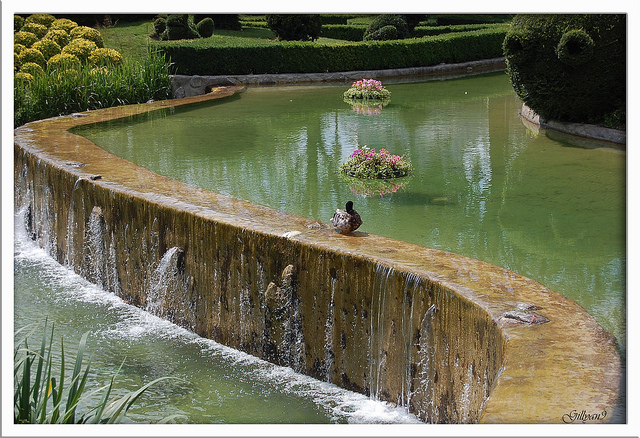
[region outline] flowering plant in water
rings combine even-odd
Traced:
[[[401,177],[406,176],[411,172],[412,168],[411,164],[405,156],[401,156],[390,154],[387,150],[383,148],[378,151],[365,147],[355,150],[349,157],[346,162],[340,166],[340,171],[349,176],[360,178],[373,179],[384,179]]]
[[[351,88],[344,92],[344,97],[350,99],[389,99],[391,93],[383,86],[381,82],[373,79],[363,79],[352,83]]]

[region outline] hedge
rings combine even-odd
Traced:
[[[214,36],[208,40],[168,41],[157,42],[153,45],[174,64],[176,74],[194,75],[306,73],[385,69],[436,65],[442,63],[453,63],[492,58],[502,56],[502,45],[508,28],[504,26],[475,31],[452,33],[422,38],[390,41],[350,42],[335,44],[312,42],[277,42],[265,40],[250,40],[239,38]]]
[[[556,121],[603,124],[612,127],[624,125],[625,121],[627,71],[626,66],[627,47],[626,42],[626,16],[622,14],[561,14],[547,15],[537,14],[529,15],[525,14],[516,16],[504,42],[504,52],[512,84],[519,97],[530,107],[544,118]]]
[[[495,28],[496,29],[506,29],[505,24],[466,24],[462,25],[432,26],[421,26],[415,27],[411,34],[414,37],[419,38],[427,36],[432,36],[457,32],[466,32],[478,30]],[[349,41],[362,41],[367,27],[366,25],[322,25],[322,37],[330,38]]]

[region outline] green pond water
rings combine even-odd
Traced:
[[[504,72],[471,77],[416,83],[384,83],[393,95],[386,107],[353,108],[341,98],[346,86],[251,87],[234,97],[205,104],[149,113],[135,118],[84,127],[76,131],[112,153],[159,173],[207,189],[327,223],[336,209],[352,199],[363,220],[362,231],[451,251],[502,266],[538,281],[583,305],[609,333],[615,336],[623,352],[626,344],[626,258],[625,213],[626,153],[605,143],[578,144],[573,138],[528,129],[519,117],[521,106]],[[380,185],[342,177],[336,170],[351,152],[365,145],[407,156],[414,166],[413,176]]]

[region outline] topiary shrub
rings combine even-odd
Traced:
[[[108,48],[98,48],[89,55],[88,61],[92,65],[98,67],[109,67],[121,65],[123,60],[122,56],[119,52],[114,49]]]
[[[57,19],[51,24],[50,29],[51,30],[55,29],[59,29],[63,30],[69,34],[73,28],[77,27],[79,25],[75,22],[70,19],[66,18],[59,18],[61,19]]]
[[[65,46],[69,43],[69,34],[65,30],[61,29],[50,29],[47,34],[43,38],[43,40],[51,40],[55,42],[61,48]]]
[[[267,19],[268,27],[277,35],[280,40],[295,41],[314,41],[320,37],[322,26],[321,20],[319,15],[307,14],[268,14]]]
[[[212,18],[208,17],[198,22],[197,27],[197,31],[199,35],[203,38],[208,38],[212,36],[214,32],[214,22]]]
[[[98,48],[104,47],[103,38],[98,30],[90,27],[84,26],[79,26],[74,28],[70,32],[70,39],[72,40],[81,38],[87,40],[94,42]]]
[[[194,39],[199,37],[196,31],[190,25],[187,14],[173,14],[168,16],[166,26],[166,32],[165,30],[166,39],[171,40],[190,39]]]
[[[232,30],[238,31],[242,30],[242,26],[240,22],[238,14],[194,14],[194,23],[200,23],[203,19],[207,18],[211,18],[214,23],[215,29]]]
[[[383,32],[379,32],[383,27],[392,26],[396,29],[396,37],[392,39],[404,39],[409,37],[409,30],[405,18],[400,15],[383,14],[376,17],[371,23],[365,32],[364,37],[364,41],[375,40],[374,36],[387,36],[392,34],[392,31],[388,30],[388,29]]]
[[[92,41],[87,40],[82,38],[78,38],[73,40],[66,46],[62,49],[62,53],[70,54],[76,56],[82,63],[86,63],[89,57],[93,51],[97,49],[96,44]]]
[[[39,75],[44,74],[44,70],[41,65],[38,64],[33,62],[28,62],[21,65],[19,72],[26,73],[27,73],[35,77]]]
[[[594,47],[594,41],[584,30],[580,29],[568,30],[563,34],[557,47],[556,52],[558,59],[567,64],[575,67],[585,63],[593,57]]]
[[[398,34],[397,27],[390,25],[383,27],[372,33],[366,34],[363,39],[365,41],[381,41],[394,40],[399,39]]]
[[[14,53],[17,54],[22,53],[20,52],[26,48],[27,47],[22,44],[14,44]]]
[[[61,48],[54,40],[50,39],[43,39],[38,41],[32,45],[32,49],[33,48],[41,52],[46,60],[50,59],[54,55],[61,53]]]
[[[162,17],[159,17],[154,20],[154,27],[155,35],[159,37],[161,37],[166,30],[166,19]]]
[[[29,23],[34,23],[38,24],[43,25],[47,28],[49,28],[56,18],[52,15],[48,14],[32,14],[26,18],[26,22]]]
[[[33,48],[24,48],[19,55],[19,60],[21,66],[27,63],[35,63],[39,65],[44,68],[46,65],[46,60],[41,52]]]
[[[24,26],[23,26],[21,30],[26,32],[30,32],[36,35],[38,39],[42,38],[47,32],[48,31],[47,27],[41,24],[30,22],[26,22]]]
[[[23,31],[19,31],[14,34],[14,44],[20,44],[28,48],[39,39],[36,35],[30,32]]]
[[[30,73],[22,72],[17,72],[14,76],[14,83],[19,84],[26,82],[29,82],[33,81],[34,77]]]
[[[614,14],[563,15],[516,15],[502,45],[511,82],[516,93],[528,106],[545,119],[566,122],[601,124],[612,127],[615,120],[623,120],[626,107],[626,16]]]
[[[19,31],[24,26],[25,22],[25,18],[18,15],[14,15],[14,33]]]
[[[76,70],[81,67],[81,62],[76,56],[69,53],[61,53],[50,58],[47,64],[47,71],[62,71],[71,69]]]

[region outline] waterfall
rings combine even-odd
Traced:
[[[383,379],[386,373],[386,358],[387,352],[385,346],[385,330],[389,327],[385,327],[387,287],[388,280],[391,274],[395,272],[394,269],[378,264],[376,269],[373,286],[370,314],[370,325],[369,346],[370,362],[369,379],[370,397],[373,399],[380,399],[380,392],[383,387]]]
[[[334,318],[335,300],[335,290],[337,279],[332,277],[331,280],[331,294],[330,299],[327,305],[327,316],[325,324],[325,339],[324,346],[325,356],[323,369],[325,381],[330,382],[331,380],[331,370],[334,364],[335,354],[333,349],[334,343],[334,336],[335,322]]]
[[[171,248],[165,252],[158,265],[151,274],[150,285],[147,295],[145,310],[154,315],[176,321],[182,321],[192,326],[195,317],[192,307],[187,299],[188,295],[188,281],[184,273],[184,250],[177,246]]]

